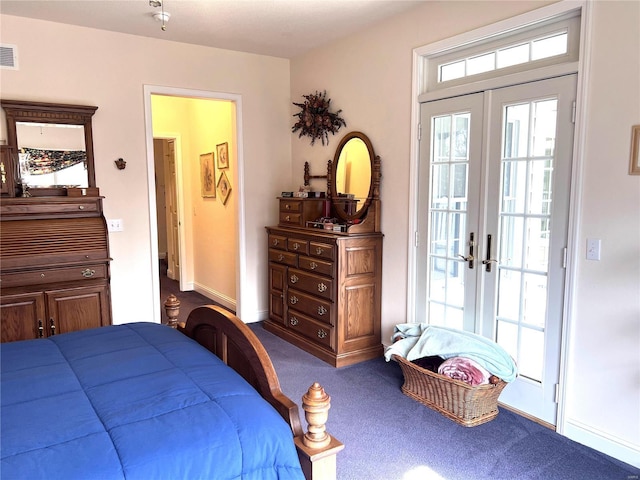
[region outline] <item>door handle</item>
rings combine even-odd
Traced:
[[[492,270],[492,263],[494,263],[498,264],[498,260],[494,259],[491,258],[492,236],[493,235],[489,234],[487,236],[487,245],[486,256],[485,260],[482,261],[482,264],[485,265],[485,271],[490,273]]]
[[[469,268],[472,269],[474,268],[474,260],[475,262],[474,253],[475,242],[474,239],[474,232],[470,232],[469,237],[469,253],[467,256],[460,254],[458,256],[468,263]]]

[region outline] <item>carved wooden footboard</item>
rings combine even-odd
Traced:
[[[171,295],[164,304],[170,325],[195,340],[213,353],[247,380],[280,414],[290,426],[304,473],[307,480],[332,480],[336,478],[336,455],[345,446],[325,431],[325,425],[330,404],[330,398],[321,386],[315,382],[303,397],[303,407],[309,428],[306,434],[303,430],[297,405],[282,392],[276,372],[265,348],[250,328],[234,315],[220,307],[211,305],[199,307],[191,311],[185,325],[177,322],[179,302],[175,296]]]

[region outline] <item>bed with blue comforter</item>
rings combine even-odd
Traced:
[[[42,339],[1,344],[1,479],[144,479],[304,479],[293,440],[292,427],[248,382],[209,351],[176,329],[152,323],[132,323],[64,334]]]

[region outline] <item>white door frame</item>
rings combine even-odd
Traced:
[[[411,137],[409,228],[408,243],[407,322],[416,322],[414,305],[417,293],[416,288],[417,233],[420,120],[420,103],[418,99],[425,86],[424,73],[427,67],[425,59],[435,54],[497,35],[501,33],[577,10],[581,10],[581,19],[580,52],[577,71],[578,81],[571,180],[572,184],[569,211],[569,228],[567,242],[567,264],[565,284],[565,299],[563,317],[560,374],[559,385],[564,385],[567,374],[568,346],[573,320],[577,261],[578,225],[580,199],[582,195],[582,153],[585,147],[586,135],[587,87],[585,83],[590,49],[590,6],[588,1],[582,0],[573,2],[561,2],[550,5],[447,39],[417,48],[413,52],[412,75]],[[565,416],[566,394],[563,387],[558,394],[558,410],[556,432],[563,434],[567,426]]]
[[[153,85],[144,85],[144,92],[145,132],[147,155],[147,168],[150,254],[151,276],[153,295],[153,317],[155,322],[160,323],[162,316],[160,305],[160,288],[159,271],[157,267],[158,251],[155,187],[155,170],[153,150],[153,134],[151,100],[152,95],[160,95],[201,99],[233,101],[236,107],[237,171],[237,206],[236,217],[238,236],[238,243],[236,253],[237,274],[236,279],[236,315],[242,319],[243,301],[242,291],[245,291],[246,253],[245,207],[244,188],[244,167],[243,144],[242,115],[242,95]],[[182,184],[178,182],[178,197],[179,217],[184,219]],[[187,281],[184,276],[186,266],[181,251],[180,268],[181,285]],[[185,239],[182,224],[179,233],[181,242]],[[176,150],[180,145],[176,144]],[[178,160],[176,157],[176,169]],[[182,175],[178,170],[177,174]]]

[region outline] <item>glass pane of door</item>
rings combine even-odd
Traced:
[[[483,94],[475,94],[449,100],[432,102],[422,105],[421,120],[427,139],[421,143],[421,191],[428,192],[421,201],[420,238],[425,239],[420,246],[426,261],[418,269],[419,287],[418,310],[424,322],[462,329],[474,329],[475,316],[473,305],[476,278],[468,260],[477,229],[479,184],[469,180],[480,176],[481,160]]]
[[[549,246],[549,227],[552,198],[551,190],[556,130],[557,98],[509,104],[503,107],[501,203],[499,243],[500,247],[498,290],[498,308],[496,316],[497,340],[519,364],[519,374],[538,382],[542,380],[543,344],[539,338],[544,336],[547,300],[547,285]]]

